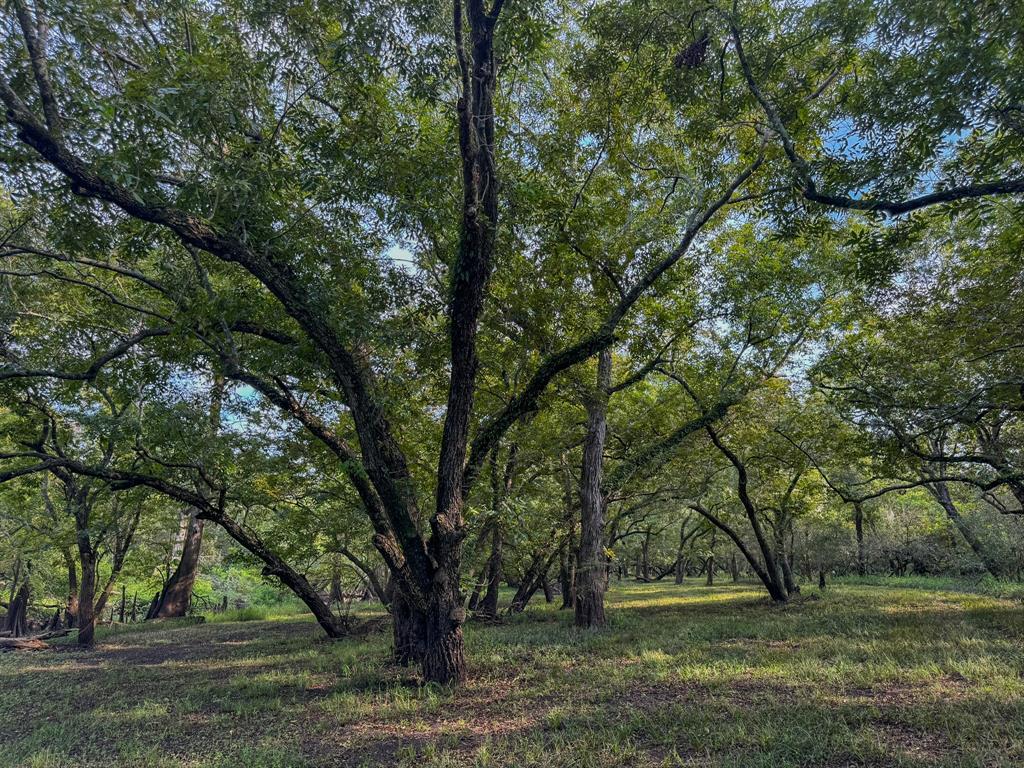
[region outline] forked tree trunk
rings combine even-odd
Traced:
[[[582,465],[580,498],[581,506],[580,544],[577,561],[575,608],[575,625],[584,628],[598,628],[605,625],[604,597],[606,585],[604,576],[606,565],[603,545],[605,502],[602,484],[603,455],[607,430],[607,407],[611,383],[612,353],[606,348],[599,353],[596,386],[587,403],[588,418]]]

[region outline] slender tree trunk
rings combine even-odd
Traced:
[[[866,575],[866,562],[864,540],[863,521],[863,507],[861,502],[855,502],[854,507],[854,517],[857,548],[857,574],[862,577]]]
[[[686,519],[680,524],[680,531],[676,562],[675,561],[674,575],[676,585],[683,584],[685,573],[685,560],[684,553],[686,545],[690,538],[687,534],[686,527]]]
[[[350,561],[366,584],[373,596],[377,598],[385,607],[389,607],[389,591],[381,582],[378,577],[376,568],[345,546],[340,546],[339,552]]]
[[[329,598],[331,606],[340,604],[344,601],[344,597],[341,576],[340,566],[336,563],[332,569]]]
[[[576,575],[578,570],[579,544],[576,540],[577,517],[576,510],[578,496],[574,485],[567,454],[563,452],[560,456],[560,465],[563,482],[563,498],[567,535],[567,541],[560,553],[560,563],[559,576],[562,593],[562,609],[575,609],[576,597]]]
[[[479,613],[485,616],[492,617],[497,616],[500,584],[502,579],[502,561],[503,535],[501,525],[496,521],[492,533],[492,546],[490,558],[488,564],[488,577],[487,590],[479,607]]]
[[[559,580],[562,596],[562,604],[559,610],[571,609],[575,608],[575,554],[568,543],[560,552]]]
[[[588,421],[581,475],[581,513],[580,544],[577,559],[575,618],[576,627],[597,628],[605,625],[604,596],[606,583],[603,572],[606,567],[603,544],[605,501],[602,486],[603,455],[607,429],[607,406],[611,381],[611,352],[606,348],[599,353],[596,387],[587,403]]]
[[[67,627],[76,627],[78,622],[79,590],[78,574],[77,568],[73,554],[70,549],[63,549],[63,555],[68,574],[68,595],[66,609],[66,618],[65,623]]]
[[[716,540],[716,532],[713,528],[710,540],[710,550],[706,562],[706,586],[710,587],[714,585],[715,556]]]
[[[477,612],[481,598],[481,594],[487,585],[489,577],[489,560],[482,569],[471,594],[468,603],[468,610],[472,612]]]
[[[989,573],[998,578],[1001,574],[1001,568],[999,564],[994,558],[990,557],[985,547],[961,515],[949,491],[948,486],[945,481],[934,481],[927,486],[940,505]]]
[[[739,564],[736,557],[736,553],[732,551],[730,562],[730,570],[733,584],[739,582],[740,578]]]
[[[647,582],[651,581],[650,560],[650,546],[652,535],[652,530],[647,528],[643,541],[641,552],[641,573],[642,581]]]
[[[799,587],[794,578],[792,569],[788,558],[783,555],[780,559],[783,575],[783,585],[788,595],[792,595],[799,592]]]

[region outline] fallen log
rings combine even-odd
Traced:
[[[47,643],[37,638],[23,637],[18,638],[0,638],[0,652],[22,650],[44,650],[49,647]]]
[[[0,637],[0,652],[23,650],[45,650],[51,647],[46,641],[47,640],[68,635],[72,631],[71,627],[66,629],[52,631],[29,637]]]

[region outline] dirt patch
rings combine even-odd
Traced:
[[[872,725],[872,731],[876,736],[881,745],[887,753],[913,759],[932,762],[939,760],[953,751],[954,747],[944,734],[934,731],[925,731],[902,723],[888,722],[880,722]]]

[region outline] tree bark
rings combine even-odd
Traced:
[[[79,609],[79,585],[77,568],[74,557],[70,549],[64,549],[62,553],[68,573],[68,594],[66,608],[66,615],[65,624],[68,628],[77,626]]]
[[[607,430],[607,409],[611,380],[612,359],[610,350],[606,348],[599,353],[596,386],[587,403],[588,418],[582,465],[580,498],[581,506],[580,544],[577,559],[575,610],[575,625],[584,628],[598,628],[605,625],[604,596],[606,584],[604,572],[606,566],[603,541],[605,508],[606,504],[602,486],[603,456]]]
[[[425,646],[427,634],[424,613],[415,609],[410,599],[399,585],[394,591],[391,607],[393,626],[393,655],[396,663],[406,666],[421,663],[425,653]]]
[[[79,532],[79,558],[81,566],[81,575],[79,596],[78,631],[77,643],[80,647],[90,648],[94,645],[95,625],[96,617],[95,613],[96,571],[96,558],[88,543],[88,532]],[[83,546],[82,541],[83,537],[87,540]]]
[[[759,517],[758,509],[749,493],[749,480],[746,466],[738,456],[722,442],[716,432],[709,425],[706,430],[713,443],[735,468],[737,475],[737,491],[758,544],[764,563],[763,570],[742,546],[741,549],[765,585],[771,598],[778,603],[788,601],[789,594],[786,590],[780,565],[776,557],[775,552],[764,533]],[[721,529],[723,524],[714,518],[709,518]],[[741,540],[734,534],[730,535],[739,546]]]
[[[977,536],[960,514],[958,509],[950,494],[946,481],[934,481],[927,485],[929,490],[958,530],[979,559],[987,571],[993,576],[998,578],[1001,574],[1001,566],[995,559],[990,556],[985,547]]]
[[[186,533],[177,567],[166,582],[155,610],[150,618],[184,617],[189,609],[194,584],[197,577],[205,521],[197,516],[197,511],[191,508],[188,515]]]
[[[478,608],[478,612],[483,616],[492,617],[497,616],[500,584],[502,579],[502,559],[503,539],[502,526],[496,520],[492,533],[492,547],[487,569],[488,573],[487,590]]]
[[[861,502],[854,502],[854,518],[857,548],[857,575],[862,577],[866,575],[866,563],[863,524],[863,507]]]
[[[4,623],[4,629],[10,633],[11,637],[18,638],[27,634],[27,610],[30,597],[30,590],[27,577],[16,591],[14,598],[10,601],[7,614]]]

